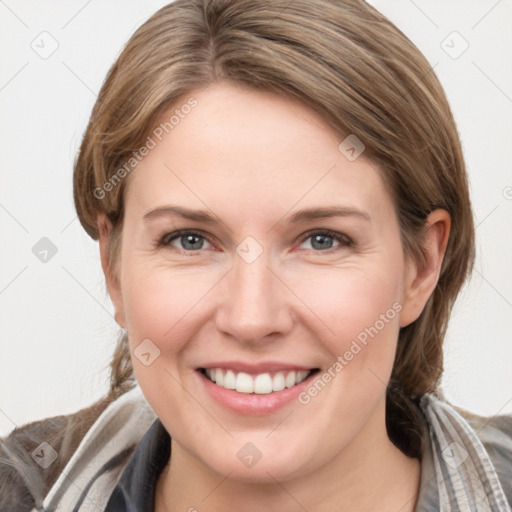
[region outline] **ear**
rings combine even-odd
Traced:
[[[412,257],[408,257],[406,263],[405,290],[403,305],[400,317],[400,326],[404,327],[415,321],[420,315],[424,308],[427,301],[433,292],[437,284],[450,232],[451,221],[449,213],[442,209],[437,209],[430,213],[426,220],[423,245],[425,256],[425,262],[413,261]]]
[[[104,213],[99,213],[97,217],[99,236],[99,243],[101,263],[109,294],[115,309],[115,320],[121,327],[125,328],[125,324],[124,311],[121,290],[118,277],[115,271],[115,266],[110,259],[110,237],[112,230],[112,223]]]

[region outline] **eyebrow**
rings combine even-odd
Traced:
[[[304,221],[327,218],[334,217],[340,217],[355,216],[370,222],[371,218],[368,213],[353,207],[332,206],[326,207],[305,209],[294,213],[290,218],[290,223],[298,223]]]
[[[368,213],[353,207],[331,206],[327,207],[321,207],[304,209],[294,213],[289,219],[289,223],[294,224],[311,220],[335,217],[344,217],[355,216],[367,221],[371,222],[371,218]],[[145,214],[143,218],[146,221],[155,218],[170,216],[178,216],[190,220],[212,224],[218,221],[217,217],[204,210],[193,210],[178,206],[167,206],[154,209]]]
[[[143,219],[146,220],[174,215],[180,217],[190,220],[208,223],[216,222],[216,217],[207,212],[202,210],[192,210],[187,208],[176,206],[165,206],[150,211],[144,215]]]

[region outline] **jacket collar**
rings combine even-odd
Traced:
[[[151,426],[138,445],[113,492],[108,502],[104,512],[154,512],[156,483],[160,474],[169,460],[170,454],[170,437],[158,418]]]

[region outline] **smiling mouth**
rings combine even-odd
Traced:
[[[252,375],[244,372],[236,372],[232,370],[220,368],[199,368],[199,370],[206,378],[220,387],[240,393],[252,394],[269,394],[281,391],[287,388],[291,388],[301,383],[319,371],[318,367],[310,370],[294,371],[285,371],[269,372]]]

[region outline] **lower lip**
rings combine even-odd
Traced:
[[[257,416],[274,413],[297,399],[298,395],[308,387],[315,373],[311,374],[301,383],[289,388],[267,394],[241,393],[234,390],[229,390],[214,383],[205,376],[199,369],[197,372],[207,391],[212,398],[219,404],[228,409],[239,414],[250,416]]]

